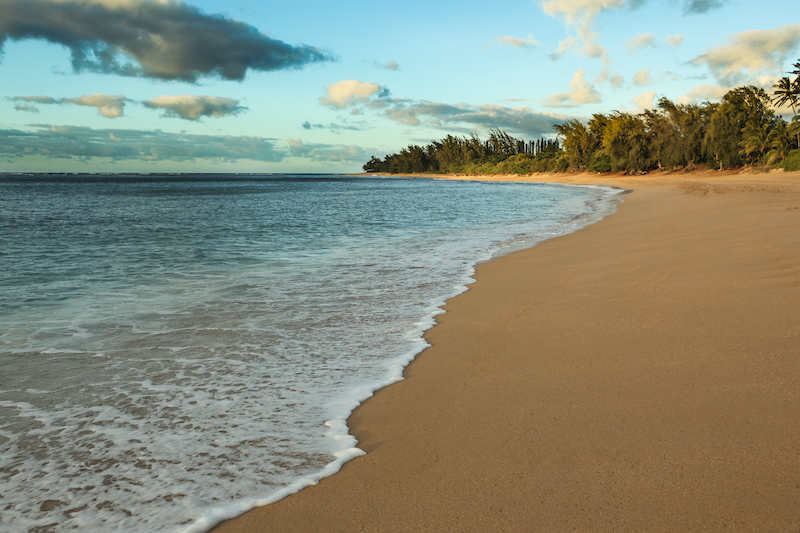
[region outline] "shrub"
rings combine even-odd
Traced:
[[[591,159],[587,169],[589,172],[593,172],[604,173],[611,172],[611,158],[607,155],[600,153],[595,153]]]
[[[793,150],[785,160],[775,166],[778,168],[782,168],[787,171],[800,171],[800,150]]]

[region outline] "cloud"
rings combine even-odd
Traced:
[[[123,109],[127,98],[122,95],[105,95],[100,93],[96,93],[92,95],[86,95],[76,98],[67,98],[61,99],[61,102],[84,106],[96,107],[101,116],[109,118],[116,118],[123,115]]]
[[[225,161],[244,159],[269,162],[281,161],[286,152],[276,149],[272,141],[260,137],[244,136],[219,136],[166,133],[160,130],[146,131],[115,129],[95,129],[84,127],[34,124],[31,131],[0,129],[0,153],[4,156],[26,156],[71,159],[109,158],[115,161],[129,160],[150,161],[192,161],[198,159]]]
[[[592,58],[601,58],[607,64],[610,60],[607,50],[598,44],[599,34],[594,30],[596,18],[602,13],[625,8],[635,9],[648,0],[544,0],[539,4],[544,12],[555,19],[562,19],[566,26],[574,31],[565,40],[560,42],[557,50],[551,54],[551,59],[558,59],[566,53],[570,52]],[[684,0],[684,12],[688,14],[703,13],[722,6],[725,0]]]
[[[602,70],[600,75],[592,81],[595,83],[603,83],[608,82],[612,87],[617,88],[621,87],[624,83],[624,79],[619,73],[613,72],[606,68]]]
[[[20,102],[28,102],[30,105],[18,105],[14,108],[21,111],[28,111],[39,112],[38,108],[31,104],[71,104],[92,107],[96,107],[100,115],[109,118],[117,118],[123,115],[123,109],[128,99],[122,95],[107,95],[100,93],[96,93],[92,95],[86,95],[75,98],[65,98],[57,99],[47,96],[19,96],[8,98],[10,100]]]
[[[328,96],[319,99],[321,103],[335,109],[344,109],[350,107],[359,114],[366,110],[377,112],[395,122],[409,126],[432,126],[452,131],[478,128],[502,128],[512,132],[536,135],[551,133],[553,124],[563,122],[565,116],[560,114],[542,113],[525,106],[513,108],[497,105],[486,105],[450,104],[390,97],[388,88],[373,84],[367,84],[354,80],[331,85],[328,89]],[[326,126],[306,122],[302,125],[306,129]]]
[[[645,68],[636,72],[633,78],[634,85],[639,86],[646,86],[652,84],[653,80],[650,74],[650,68]]]
[[[369,156],[368,152],[364,149],[355,145],[306,144],[299,138],[287,139],[289,146],[289,154],[296,157],[308,158],[317,161],[341,162],[344,161],[365,161]]]
[[[247,108],[239,105],[239,101],[234,99],[221,97],[193,95],[165,95],[143,102],[144,106],[151,109],[164,109],[163,117],[176,117],[188,120],[197,120],[203,116],[218,118],[226,116],[234,116]]]
[[[601,96],[588,81],[585,80],[585,69],[580,69],[574,73],[572,81],[570,83],[570,89],[569,93],[557,93],[550,96],[544,101],[544,105],[548,107],[573,107],[588,103],[596,103],[602,100]]]
[[[395,61],[390,61],[387,63],[381,63],[377,61],[374,61],[373,64],[378,68],[395,71],[400,70],[400,68],[399,64]]]
[[[642,110],[654,108],[654,100],[657,93],[656,91],[648,91],[639,95],[632,100],[634,104],[637,108]]]
[[[638,35],[626,43],[625,47],[628,51],[628,55],[632,55],[637,51],[644,48],[654,48],[658,45],[656,39],[651,33],[647,33]]]
[[[0,19],[0,52],[5,40],[39,39],[64,46],[70,50],[73,70],[77,72],[87,71],[168,80],[196,81],[204,77],[217,77],[229,80],[243,80],[248,70],[265,71],[301,68],[310,63],[332,60],[331,56],[315,47],[304,45],[293,46],[267,36],[246,23],[219,15],[210,15],[180,0],[3,0],[3,15]]]
[[[704,84],[693,89],[693,90],[677,99],[675,103],[682,104],[688,104],[721,99],[731,88],[718,85],[714,85]]]
[[[320,102],[328,107],[341,109],[358,104],[368,102],[371,97],[384,97],[388,96],[388,89],[381,87],[379,84],[371,82],[362,82],[358,80],[344,80],[339,82],[329,85],[326,91],[327,96],[320,98]]]
[[[555,60],[568,51],[592,58],[602,57],[604,61],[608,61],[608,54],[604,47],[598,44],[599,34],[593,31],[595,20],[599,13],[611,10],[620,9],[626,6],[625,0],[546,0],[540,4],[544,12],[554,18],[562,18],[567,26],[575,29],[575,35],[569,35],[567,39],[561,42],[557,51],[550,55]]]
[[[336,123],[323,124],[319,123],[315,124],[310,123],[310,121],[304,121],[301,126],[307,130],[317,129],[321,129],[328,130],[334,133],[340,134],[342,130],[355,131],[360,131],[364,128],[358,126],[343,124],[334,124]]]
[[[695,66],[706,64],[717,80],[726,85],[735,85],[759,74],[780,72],[790,54],[800,47],[800,24],[791,24],[768,30],[749,30],[728,36],[729,44],[711,49],[691,60]]]
[[[678,48],[684,40],[686,36],[684,35],[669,35],[665,37],[667,42],[670,46]]]
[[[521,50],[524,49],[532,49],[541,45],[530,33],[526,38],[521,38],[510,36],[501,37],[496,40],[496,45],[509,45]]]
[[[686,0],[684,7],[685,14],[699,14],[708,12],[709,10],[721,7],[723,4],[723,0]]]
[[[52,97],[46,96],[15,96],[8,99],[15,101],[21,101],[33,103],[44,104],[57,104],[61,102]]]

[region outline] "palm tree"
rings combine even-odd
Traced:
[[[798,121],[797,109],[800,104],[800,61],[794,64],[795,70],[791,73],[795,75],[794,81],[787,77],[783,77],[773,86],[775,89],[772,100],[773,104],[779,107],[788,104],[792,109],[794,116],[794,121]],[[798,130],[797,137],[798,146],[800,146],[800,130]]]
[[[792,126],[791,126],[781,119],[773,127],[769,133],[769,147],[772,149],[766,154],[767,164],[771,165],[779,161],[783,161],[789,154],[792,150],[793,136]]]
[[[772,101],[776,107],[780,107],[786,104],[790,106],[795,116],[797,116],[796,107],[800,101],[800,83],[798,83],[799,77],[794,82],[788,77],[782,77],[777,83],[773,85],[774,89]]]
[[[750,122],[742,130],[743,137],[739,145],[742,149],[738,153],[743,156],[748,156],[753,160],[760,161],[770,145],[770,138],[771,128],[769,122],[765,122],[760,125]]]

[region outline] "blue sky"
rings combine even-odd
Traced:
[[[0,0],[0,171],[139,172],[357,172],[370,156],[390,154],[410,144],[424,144],[447,135],[485,134],[496,126],[522,139],[553,135],[552,124],[568,118],[586,119],[596,112],[641,111],[662,96],[684,103],[716,100],[732,87],[750,83],[768,89],[800,59],[800,3],[783,0],[546,0],[497,0],[493,2],[417,1],[387,4],[354,0],[336,3],[301,0],[291,2],[138,0]]]

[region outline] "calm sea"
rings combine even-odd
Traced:
[[[605,188],[354,177],[284,175],[280,176],[197,176],[0,178],[0,494],[0,530],[14,532],[204,531],[221,519],[279,498],[339,469],[341,463],[361,453],[346,427],[347,414],[376,389],[401,378],[402,368],[427,345],[421,337],[446,299],[464,291],[476,264],[509,247],[527,245],[577,229],[613,203],[614,191]]]

